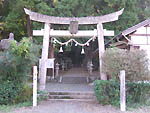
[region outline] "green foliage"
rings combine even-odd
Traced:
[[[123,14],[119,19],[117,22],[109,23],[110,24],[105,24],[105,29],[113,29],[118,32],[127,28],[128,27],[133,25],[139,21],[138,17],[141,13],[144,14],[142,20],[146,17],[147,13],[145,13],[145,9],[147,9],[148,5],[146,4],[148,0],[144,0],[143,4],[144,2],[145,7],[141,10],[142,5],[140,5],[141,1],[142,0],[96,0],[92,1],[86,0],[53,0],[49,1],[43,0],[8,0],[6,1],[7,5],[4,5],[4,9],[1,13],[4,15],[3,20],[5,23],[5,27],[4,31],[10,32],[14,32],[15,36],[19,37],[27,35],[26,26],[26,16],[23,9],[25,7],[32,10],[43,14],[55,16],[68,17],[72,17],[93,16],[97,16],[107,14],[122,9],[120,8],[125,8],[125,10]],[[33,22],[33,29],[42,29],[40,28],[44,26],[43,25],[38,23]],[[90,26],[86,26],[83,28],[87,29],[91,28]],[[54,25],[53,27],[58,29],[58,25]],[[93,29],[96,26],[92,26],[92,28]],[[80,27],[79,25],[79,29],[83,29]]]
[[[0,102],[1,106],[3,103],[4,105],[14,103],[14,100],[20,89],[21,85],[21,83],[19,87],[19,85],[14,83],[14,82],[8,80],[6,81],[2,81],[1,79],[0,84]]]
[[[3,23],[0,22],[0,40],[2,38],[1,35],[3,28]]]
[[[114,81],[109,82],[111,81],[96,80],[94,83],[94,88],[95,94],[99,103],[104,104],[102,105],[110,104],[118,106],[119,105],[119,101],[120,97],[119,99],[120,94],[119,87],[119,83]]]
[[[3,112],[6,113],[11,113],[14,108],[17,109],[15,108],[25,107],[32,106],[32,101],[27,101],[29,102],[22,102],[17,104],[11,105],[0,105],[0,111],[3,113]]]
[[[16,55],[19,56],[21,56],[25,58],[29,56],[29,51],[32,45],[31,44],[29,40],[30,39],[25,38],[21,41],[20,42],[17,46],[16,44],[13,40],[11,43],[10,52],[11,52]]]
[[[17,44],[13,41],[11,42],[9,50],[7,51],[0,52],[0,80],[3,81],[1,85],[0,83],[0,87],[4,88],[0,96],[2,96],[0,103],[6,104],[10,103],[17,103],[17,101],[26,101],[30,94],[30,88],[24,86],[27,82],[28,76],[31,72],[32,67],[38,60],[39,46],[33,44],[26,38],[22,38],[24,39]],[[21,94],[27,94],[26,96]],[[21,97],[22,95],[22,100],[20,99]],[[5,103],[2,102],[6,101],[5,102]],[[4,86],[5,84],[5,88]],[[9,95],[6,95],[7,94]],[[3,100],[5,101],[2,101]],[[12,101],[9,101],[10,100]]]
[[[49,93],[45,91],[39,91],[38,93],[39,97],[38,95],[38,101],[45,100],[46,100],[50,97],[48,97]]]
[[[14,101],[15,99],[15,103],[24,102],[28,102],[32,100],[32,97],[31,99],[33,91],[31,87],[30,86],[26,84],[26,85],[23,86],[18,93],[18,95],[16,95]]]
[[[94,6],[96,13],[94,14],[98,15],[102,15],[114,12],[119,10],[123,8],[124,8],[124,12],[123,13],[119,18],[117,21],[110,23],[107,24],[107,22],[104,26],[104,28],[108,29],[112,29],[116,31],[115,32],[117,35],[120,31],[125,30],[125,29],[134,25],[138,22],[139,22],[137,9],[139,9],[135,6],[137,5],[137,0],[98,0],[94,1]]]
[[[110,78],[119,80],[117,79],[119,79],[118,73],[119,75],[120,70],[125,70],[126,72],[126,79],[130,81],[146,80],[150,78],[149,70],[148,68],[149,64],[147,56],[144,50],[133,50],[129,51],[115,48],[112,49],[107,49],[102,58],[103,60],[103,64],[102,71],[107,74]]]
[[[6,80],[16,80],[17,82],[21,82],[26,81],[26,75],[28,75],[30,73],[32,65],[34,65],[36,61],[37,63],[38,58],[37,55],[39,51],[39,49],[37,45],[31,44],[31,41],[30,43],[29,39],[24,38],[19,44],[17,44],[13,41],[12,40],[11,45],[8,51],[1,52],[0,55],[0,67],[1,65],[0,74],[0,78]]]
[[[96,80],[94,83],[94,89],[96,97],[99,103],[104,105],[109,104],[116,106],[119,106],[120,104],[120,83],[117,81],[108,81],[100,80]],[[126,103],[128,107],[133,107],[137,104],[144,105],[150,105],[150,89],[149,91],[150,87],[150,83],[138,82],[137,83],[133,82],[126,82]]]

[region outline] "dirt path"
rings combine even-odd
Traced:
[[[120,108],[116,108],[109,105],[105,106],[103,106],[94,102],[85,102],[69,101],[44,101],[39,103],[38,107],[29,107],[17,108],[13,109],[9,112],[6,113],[150,113],[150,107],[148,107],[140,109],[132,110],[133,111],[122,112],[118,109]]]

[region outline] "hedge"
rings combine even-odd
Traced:
[[[125,70],[126,74],[126,80],[131,81],[147,80],[150,79],[149,63],[149,59],[148,59],[145,51],[143,50],[132,50],[130,51],[121,49],[113,48],[111,49],[107,49],[104,54],[102,58],[103,62],[102,69],[103,72],[108,75],[110,79],[114,79],[119,80],[119,75],[117,74],[121,71],[119,70]]]
[[[119,106],[120,104],[120,83],[117,81],[112,81],[114,80],[109,81],[103,80],[96,80],[94,83],[94,87],[95,95],[99,103],[104,105],[109,104],[116,106]],[[145,105],[150,105],[150,83],[146,82],[126,82],[126,102],[127,106],[128,106],[132,107],[131,106],[136,104]]]

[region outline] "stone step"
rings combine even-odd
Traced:
[[[78,100],[82,99],[80,100],[84,101],[82,100],[96,101],[96,97],[95,97],[93,92],[49,92],[48,95],[48,99],[51,99],[62,100],[66,99],[70,100],[68,99],[75,100],[77,99]]]
[[[82,84],[87,83],[87,77],[62,77],[62,81],[60,82],[67,84]]]
[[[95,96],[91,95],[49,95],[49,99],[95,99]]]
[[[64,92],[60,91],[62,92],[50,92],[47,94],[52,95],[90,95],[94,96],[94,92],[90,91],[88,92],[86,91],[82,92],[74,91],[76,92],[72,91],[68,92],[70,91],[67,92]]]
[[[47,99],[50,101],[73,101],[86,102],[98,102],[96,100],[92,99]]]

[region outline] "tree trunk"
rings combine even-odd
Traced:
[[[29,16],[27,14],[26,19],[26,23],[28,38],[29,36],[32,40],[32,35],[31,26],[31,22]]]

